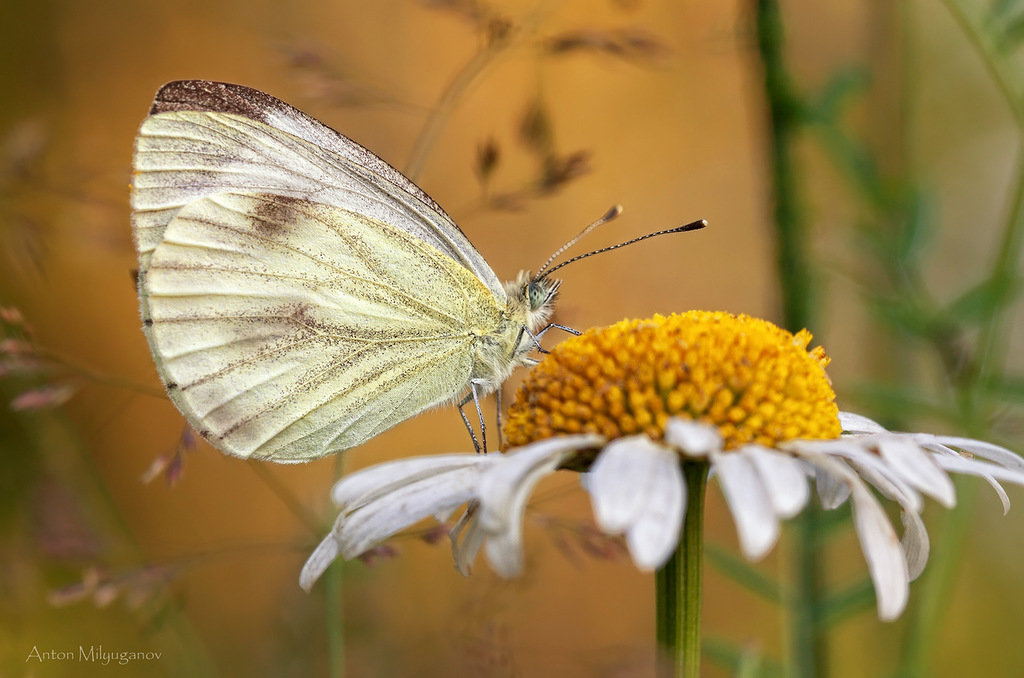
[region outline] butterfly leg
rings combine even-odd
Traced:
[[[559,329],[576,336],[581,336],[581,332],[570,327],[555,323],[550,323],[537,333],[535,338],[540,339],[549,329]]]
[[[474,430],[462,407],[469,401],[469,395],[465,399],[458,404],[458,409],[468,432],[470,436],[476,453],[480,453],[481,447]]]
[[[496,406],[496,424],[498,440],[497,448],[500,452],[503,446],[502,433],[502,387],[500,384],[495,392]]]
[[[539,342],[539,337],[543,334],[543,330],[540,334],[534,335],[524,324],[521,328],[515,345],[518,346],[519,339],[521,340],[524,333],[528,335],[532,343],[537,351],[545,354],[549,353]]]
[[[479,397],[477,389],[477,380],[471,380],[470,382],[471,392],[481,430],[481,436],[484,454],[488,453],[485,421],[482,411]]]
[[[487,453],[487,445],[485,421],[483,416],[477,387],[478,383],[476,380],[470,380],[470,386],[471,392],[464,397],[458,404],[459,411],[470,435],[477,453],[482,452]],[[471,400],[474,402],[481,431],[482,447],[468,418],[462,408]]]
[[[514,345],[518,346],[520,340],[521,340],[524,333],[528,334],[532,343],[538,352],[545,354],[551,353],[547,349],[543,348],[539,341],[548,330],[553,329],[560,329],[577,337],[582,333],[570,327],[555,323],[550,323],[534,335],[525,325],[521,326],[519,334]]]

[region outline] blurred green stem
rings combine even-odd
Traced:
[[[792,85],[784,61],[784,28],[778,4],[775,0],[755,0],[755,24],[757,43],[763,74],[769,126],[768,131],[769,154],[776,250],[776,269],[780,285],[783,325],[793,331],[812,327],[812,291],[811,268],[807,250],[806,224],[799,203],[793,144],[803,122],[800,103]],[[794,521],[795,528],[792,532],[792,577],[789,601],[788,674],[797,678],[808,678],[821,674],[826,661],[826,637],[819,617],[823,592],[823,575],[818,544],[820,509],[809,505]]]
[[[320,522],[298,498],[295,494],[278,476],[276,471],[268,468],[267,462],[260,460],[251,460],[248,465],[253,472],[277,498],[282,504],[288,508],[295,518],[301,522],[309,531],[315,535],[320,533],[322,527]]]
[[[968,535],[974,501],[978,492],[977,484],[957,481],[958,506],[946,518],[941,540],[934,549],[910,611],[907,638],[904,644],[899,675],[908,678],[922,678],[931,674],[931,662],[939,635],[952,584]],[[983,437],[987,431],[988,407],[980,401],[986,382],[1003,370],[1006,340],[1006,316],[1011,307],[1008,299],[996,305],[981,325],[972,361],[964,373],[950,375],[960,413],[960,423],[967,435]],[[959,0],[944,0],[944,4],[976,51],[1006,101],[1020,133],[1024,135],[1024,109],[1014,88],[1015,79],[1008,61],[996,48],[993,40],[969,14]],[[1006,289],[1017,280],[1020,251],[1024,242],[1024,151],[1019,150],[1014,193],[1011,205],[988,277],[993,289]]]
[[[500,52],[505,42],[494,40],[475,54],[471,60],[458,71],[443,92],[437,104],[432,110],[416,142],[403,172],[412,180],[416,179],[439,136],[444,124],[450,117],[456,104],[463,94]]]
[[[784,31],[777,3],[773,0],[756,0],[756,34],[763,72],[769,126],[768,134],[773,213],[776,248],[776,269],[781,290],[783,323],[788,330],[797,331],[810,325],[812,310],[811,278],[809,260],[806,249],[806,226],[799,204],[796,169],[793,157],[793,144],[802,124],[801,108],[785,68],[783,56]]]
[[[683,467],[687,492],[684,522],[678,545],[671,558],[656,574],[656,632],[660,652],[658,664],[660,678],[699,678],[701,662],[700,627],[703,547],[704,502],[709,465],[703,462],[684,462]]]
[[[484,33],[484,45],[455,74],[441,94],[418,137],[403,172],[406,176],[415,181],[436,143],[445,124],[449,121],[456,106],[477,79],[497,58],[516,43],[534,34],[545,18],[558,9],[560,2],[549,0],[539,4],[526,16],[514,22],[498,14],[492,16],[480,27]]]
[[[1015,75],[1009,61],[999,55],[998,48],[979,23],[973,20],[960,0],[941,0],[959,26],[966,38],[970,41],[996,85],[1005,99],[1020,131],[1024,134],[1024,108],[1014,87],[1019,83],[1019,77]]]
[[[899,675],[903,678],[923,678],[932,675],[931,661],[945,615],[953,580],[964,550],[978,490],[977,482],[965,482],[957,479],[958,506],[946,516],[944,525],[936,534],[942,534],[941,542],[937,541],[930,557],[928,567],[917,586],[918,590],[908,616],[908,631],[902,654]],[[979,401],[985,382],[1002,369],[1006,338],[1006,317],[1010,304],[1005,302],[996,306],[981,327],[972,363],[967,372],[957,379],[957,375],[950,375],[960,413],[959,425],[972,437],[986,437],[989,408]],[[1009,283],[1018,277],[1017,265],[1024,236],[1024,152],[1020,152],[1013,200],[989,276],[992,284]]]
[[[343,585],[344,563],[336,560],[325,573],[324,591],[325,613],[325,630],[327,635],[329,678],[343,678],[346,672]],[[344,453],[336,453],[335,458],[335,478],[340,479],[344,472],[344,465],[345,457]]]
[[[334,562],[325,573],[324,589],[325,605],[325,627],[327,635],[329,676],[333,678],[342,678],[345,674],[345,641],[343,595],[343,562]]]
[[[36,354],[41,358],[87,381],[100,385],[108,386],[161,399],[166,397],[166,391],[160,387],[154,387],[138,383],[128,379],[108,374],[72,360],[52,350],[40,347],[35,347]]]
[[[1024,105],[1015,87],[1020,80],[1014,73],[1011,61],[999,51],[993,38],[987,34],[980,23],[972,18],[960,0],[943,0],[943,3],[975,50],[1003,97],[1021,135],[1024,136]],[[996,285],[1013,283],[1018,275],[1017,264],[1024,239],[1024,152],[1020,151],[1013,202],[988,280]],[[977,388],[988,375],[1000,370],[1002,348],[1000,344],[1005,337],[1005,318],[1010,305],[1006,303],[998,306],[982,326],[978,341],[971,396],[977,395]]]
[[[930,662],[942,626],[947,618],[945,613],[955,573],[963,552],[963,545],[968,535],[972,509],[978,490],[979,479],[973,478],[966,481],[962,478],[955,478],[955,482],[958,506],[944,515],[942,525],[930,531],[941,536],[941,541],[936,539],[925,571],[914,587],[915,591],[908,615],[908,629],[902,647],[900,670],[895,674],[903,678],[927,678],[933,674]]]
[[[1012,206],[1006,222],[988,280],[997,288],[1006,289],[1019,282],[1018,264],[1024,239],[1024,149],[1019,149],[1015,191]],[[995,307],[991,315],[982,326],[979,335],[972,390],[975,397],[992,375],[1003,372],[1007,330],[1006,317],[1011,308],[1011,301],[1007,300]]]

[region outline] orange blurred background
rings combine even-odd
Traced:
[[[157,457],[174,451],[184,422],[161,390],[138,319],[128,195],[133,138],[158,86],[171,79],[202,78],[242,83],[269,92],[322,120],[402,169],[440,94],[484,43],[479,27],[459,12],[409,0],[316,3],[53,1],[7,5],[0,35],[3,81],[0,132],[9,159],[29,158],[19,189],[0,196],[4,254],[0,268],[0,305],[21,309],[40,344],[80,370],[73,398],[56,410],[5,414],[0,445],[3,460],[0,676],[106,676],[116,668],[77,662],[26,662],[29,652],[101,645],[107,650],[161,651],[161,658],[117,667],[122,675],[326,675],[324,585],[307,595],[296,584],[302,561],[333,520],[327,494],[337,468],[332,458],[298,466],[261,465],[225,457],[203,443],[187,456],[177,484],[139,479]],[[556,321],[579,328],[698,307],[778,318],[761,76],[752,38],[748,3],[568,0],[558,3],[492,3],[519,27],[513,42],[456,102],[415,181],[449,211],[503,280],[532,267],[615,202],[625,206],[624,216],[580,246],[590,248],[703,217],[711,228],[628,248],[566,268]],[[573,475],[544,484],[526,522],[526,576],[503,582],[480,560],[469,579],[456,574],[445,542],[398,541],[399,557],[345,567],[344,593],[347,663],[350,676],[650,676],[653,653],[653,580],[622,557],[607,560],[584,553],[573,530],[589,524],[589,506]],[[787,4],[788,62],[798,83],[813,88],[850,63],[877,68],[866,105],[853,107],[854,122],[883,139],[905,123],[915,165],[923,169],[949,228],[931,242],[929,279],[941,296],[986,267],[1017,146],[1013,123],[965,40],[937,3],[913,3],[900,20],[882,3],[832,2]],[[1023,675],[1024,505],[1002,518],[995,497],[982,493],[935,662],[937,676]],[[831,372],[840,394],[879,362],[878,347],[848,269],[858,207],[837,172],[810,142],[800,148],[825,318],[817,334],[833,358]],[[777,658],[783,647],[779,610],[710,568],[706,574],[704,633]],[[493,138],[501,156],[488,184],[492,195],[520,191],[537,177],[538,158],[518,134],[525,114],[538,106],[547,118],[557,154],[587,153],[587,171],[545,195],[519,194],[515,211],[486,209],[474,165],[479,146]],[[450,407],[411,420],[346,454],[346,471],[394,457],[470,449],[459,414]],[[838,627],[830,661],[835,676],[861,676],[891,665],[903,636],[903,621],[882,625],[870,611]],[[895,119],[886,52],[892,23],[913,24],[914,104],[909,121]],[[51,594],[82,581],[98,565],[111,580],[109,605],[90,598],[55,606]],[[837,583],[864,576],[866,566],[851,535],[845,535],[829,551]],[[715,487],[710,493],[708,538],[735,551],[735,530]],[[551,54],[551,40],[571,33],[593,44],[569,53]],[[770,577],[785,563],[786,536],[761,568]],[[634,41],[616,55],[606,48],[608,38]],[[707,660],[707,676],[728,674]]]

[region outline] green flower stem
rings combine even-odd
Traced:
[[[670,560],[656,573],[656,632],[659,651],[659,673],[662,677],[687,678],[700,678],[700,624],[702,573],[704,501],[709,465],[705,462],[683,462],[687,491],[684,523],[678,545]]]
[[[782,300],[783,325],[793,332],[814,326],[811,266],[807,250],[806,221],[800,208],[793,145],[803,123],[802,106],[786,69],[784,57],[784,26],[777,0],[755,0],[755,31],[762,68],[769,126],[768,137],[773,207],[773,222],[776,239],[776,266]],[[810,505],[794,520],[793,541],[792,594],[789,600],[789,672],[795,678],[811,678],[822,673],[827,649],[824,628],[820,623],[819,614],[823,575],[818,549],[820,510]]]

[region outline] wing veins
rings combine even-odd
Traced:
[[[271,139],[279,149],[283,147],[292,152],[297,147],[307,150],[306,145],[321,152],[316,157],[335,169],[356,180],[359,185],[375,189],[393,200],[382,199],[376,195],[359,192],[329,183],[297,171],[293,168],[270,162],[268,164],[291,173],[298,174],[325,187],[338,188],[363,197],[383,205],[393,206],[395,200],[401,205],[408,216],[426,226],[455,251],[458,251],[458,246],[449,235],[423,216],[410,202],[406,200],[406,196],[432,213],[440,220],[457,230],[455,224],[446,219],[433,208],[400,186],[379,175],[372,174],[395,191],[382,190],[372,181],[368,180],[370,173],[344,157],[328,149],[311,144],[307,141],[282,130],[264,125],[288,137],[268,135],[260,128],[263,124],[243,116],[220,113],[210,113],[225,126],[240,131],[244,129],[252,131],[254,136],[260,135],[262,139]],[[238,141],[221,130],[196,122],[197,126],[210,131],[230,141]],[[247,143],[243,145],[251,151],[266,156]],[[301,142],[296,144],[291,139]],[[199,142],[203,139],[192,139]]]
[[[232,145],[242,146],[262,160],[259,164],[275,168],[287,175],[300,176],[324,188],[335,186],[331,183],[326,183],[319,177],[315,177],[292,166],[286,167],[273,159],[282,155],[279,151],[284,150],[294,153],[294,148],[285,146],[279,137],[267,134],[254,125],[249,125],[247,129],[256,132],[250,136],[232,137],[220,125],[243,132],[239,126],[227,124],[236,119],[226,114],[210,113],[208,115],[221,124],[214,127],[203,122],[205,116],[186,117],[188,123],[209,132],[220,139],[221,143],[214,144],[210,139],[198,136],[163,134],[164,138],[182,139],[202,144],[211,144],[226,150],[225,156],[234,159],[236,154],[230,152]],[[265,148],[255,147],[248,141],[258,136],[260,143],[267,143]],[[300,154],[305,161],[309,158],[304,154]],[[208,171],[224,171],[212,168]],[[240,159],[246,162],[252,162],[247,159]],[[145,135],[153,137],[161,135]],[[142,170],[147,173],[151,170]]]
[[[316,371],[311,373],[301,384],[305,387],[311,385],[323,383],[324,377],[330,369],[335,369],[342,363],[358,357],[370,349],[370,346],[362,346],[356,350],[346,354],[342,360],[332,361]],[[284,396],[273,401],[267,400],[262,408],[248,413],[245,417],[237,419],[222,433],[217,434],[222,438],[227,436],[244,425],[279,407],[281,403],[288,399]],[[331,402],[345,395],[359,385],[354,383],[348,387],[335,392],[327,402]],[[219,405],[209,412],[207,416],[218,410],[251,390],[247,389],[232,396],[232,398]],[[326,403],[321,403],[307,410],[292,421],[297,421],[307,416],[316,409],[323,407]],[[296,366],[284,372],[278,373],[275,377],[300,369],[302,366]],[[281,433],[284,429],[277,430],[268,440]],[[286,395],[293,395],[293,391]]]
[[[303,323],[306,327],[318,333],[320,337],[304,337],[300,340],[295,341],[291,346],[297,346],[305,341],[323,338],[334,339],[343,342],[371,345],[376,345],[412,343],[445,339],[452,339],[471,335],[454,333],[424,334],[408,337],[393,337],[386,339],[379,339],[343,334],[325,332],[313,326]],[[188,317],[160,320],[161,324],[168,324],[187,323],[205,320],[217,321],[222,320],[258,320],[268,321],[291,320],[298,322],[303,322],[288,316],[258,315],[231,315],[233,316]],[[229,341],[225,341],[212,346],[205,346],[184,352],[175,354],[172,360],[178,360],[214,349],[218,349],[250,341],[253,337],[241,337]],[[255,357],[263,357],[265,349],[261,349]]]
[[[429,366],[438,364],[451,355],[457,353],[461,345],[455,347],[447,353],[439,356],[433,353],[425,352],[422,355],[427,359],[419,365]],[[324,407],[347,394],[352,389],[337,391],[330,399],[305,411],[296,420],[302,419],[316,410]],[[351,426],[365,418],[369,413],[369,409],[363,409],[361,415],[354,418],[347,427],[341,429],[331,440],[332,442],[345,433]],[[270,443],[286,429],[287,425],[280,429],[264,441],[259,447],[263,447]],[[310,432],[292,441],[288,444],[294,444],[303,439],[314,435],[326,427],[320,427],[319,429]],[[395,388],[388,386],[397,382],[393,379],[379,386],[384,391],[389,392]],[[329,370],[325,369],[316,376],[322,381],[324,374]],[[245,421],[240,421],[235,424],[231,430],[237,429]],[[430,356],[438,356],[434,359],[430,359]],[[403,403],[409,396],[407,395],[403,400]],[[265,410],[259,414],[262,414],[268,410]],[[412,388],[409,393],[412,394]],[[232,431],[229,431],[225,436]]]
[[[357,282],[371,284],[391,292],[414,306],[430,310],[438,317],[447,318],[456,324],[460,319],[441,309],[409,295],[389,282],[391,276],[381,275],[386,280],[374,280],[343,270],[330,261],[319,259],[288,244],[253,232],[239,229],[220,223],[195,217],[188,217],[191,221],[259,240],[263,242],[286,250],[328,268],[338,275]],[[164,242],[185,248],[202,249],[239,254],[245,254],[239,250],[191,243],[165,238]],[[146,271],[159,270],[200,270],[181,266],[169,269],[166,264],[151,265]],[[443,268],[445,275],[456,284],[465,302],[465,292],[449,270]],[[380,275],[385,272],[365,259],[359,258],[369,270]],[[343,239],[347,240],[342,233],[330,224],[317,220],[321,224],[337,233]],[[247,216],[228,207],[221,205],[225,209]],[[219,296],[233,296],[227,293]],[[160,296],[178,296],[180,295],[156,295]],[[187,294],[182,296],[200,296]]]

